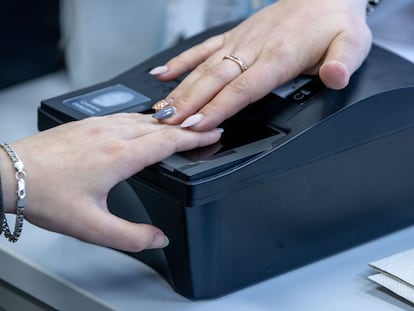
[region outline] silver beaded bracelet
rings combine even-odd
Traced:
[[[2,224],[5,217],[5,216],[3,208],[3,201],[2,188],[1,177],[1,173],[0,175],[0,224]],[[0,236],[2,232],[3,232],[2,225],[0,225]]]
[[[14,150],[8,143],[0,142],[0,146],[4,149],[12,161],[15,169],[15,177],[17,181],[17,188],[16,195],[17,193],[16,216],[14,232],[12,234],[9,228],[6,217],[3,218],[2,229],[6,238],[12,243],[17,242],[21,234],[23,225],[24,217],[24,211],[26,194],[26,190],[25,183],[26,173],[24,170],[24,166],[22,162],[19,157]]]

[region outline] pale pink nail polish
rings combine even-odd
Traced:
[[[193,115],[192,115],[188,117],[181,123],[180,127],[183,128],[187,128],[195,125],[199,123],[204,117],[205,116],[199,113],[198,113]]]
[[[225,131],[224,130],[223,128],[215,128],[217,129],[213,129],[212,132],[219,134],[221,134]]]
[[[150,72],[149,70],[149,74],[153,75],[157,75],[162,74],[168,72],[168,67],[164,65],[165,66],[160,66],[154,67]]]
[[[163,248],[169,245],[169,241],[168,237],[161,233],[156,233],[156,234],[153,239],[152,243],[149,248],[154,249]]]

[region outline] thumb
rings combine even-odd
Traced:
[[[169,240],[162,231],[154,226],[147,224],[134,223],[116,216],[107,211],[95,210],[88,217],[85,217],[83,223],[78,223],[79,226],[73,230],[67,230],[73,232],[62,232],[68,234],[87,242],[121,250],[131,252],[138,252],[147,249],[161,248],[165,247],[169,244]]]
[[[319,75],[323,83],[328,87],[334,89],[341,89],[347,86],[351,76],[360,66],[368,54],[371,46],[372,36],[370,31],[366,25],[363,32],[359,28],[360,34],[357,36],[353,35],[348,32],[340,33],[331,43],[326,54],[326,56],[319,70]]]

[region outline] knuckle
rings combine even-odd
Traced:
[[[194,72],[201,76],[206,76],[216,81],[224,83],[227,82],[228,78],[226,78],[226,73],[219,66],[215,66],[210,64],[207,62],[203,62],[194,69]]]
[[[154,159],[159,157],[160,154],[168,155],[173,153],[177,150],[180,140],[177,133],[177,128],[170,126],[165,128],[155,133],[154,132],[154,137],[153,142],[155,145],[155,149],[159,151],[157,154],[149,154],[147,158],[147,162],[156,162]]]
[[[201,75],[207,74],[211,69],[211,66],[207,63],[209,62],[204,62],[200,64],[193,70],[197,73]]]
[[[217,66],[213,66],[215,67],[210,67],[208,71],[206,73],[215,80],[223,83],[227,82],[228,78],[226,78],[227,74],[221,68]]]
[[[179,68],[181,67],[188,68],[189,66],[189,62],[187,58],[182,54],[180,54],[174,57],[170,60],[170,63],[175,64],[173,65]]]
[[[234,81],[227,86],[231,92],[237,96],[242,98],[249,103],[251,103],[251,99],[250,90],[252,85],[251,84],[247,79],[243,78],[239,78]]]
[[[165,137],[165,141],[161,143],[163,143],[167,145],[163,146],[167,148],[168,145],[172,145],[175,146],[179,140],[178,137],[177,132],[175,128],[169,128],[165,130],[164,129],[163,137]]]
[[[205,112],[203,112],[207,115],[212,115],[217,116],[220,121],[218,122],[220,122],[230,117],[233,113],[233,112],[234,111],[228,112],[221,107],[219,106],[221,105],[216,102],[212,102],[207,106],[205,108]]]
[[[90,136],[97,137],[104,135],[108,132],[108,128],[107,127],[100,124],[94,124],[88,129],[88,133]]]
[[[111,157],[118,157],[118,156],[126,154],[126,151],[127,147],[125,142],[120,140],[110,140],[105,144],[103,152],[107,155]]]
[[[191,92],[187,92],[185,93],[180,95],[180,96],[177,100],[174,105],[181,111],[183,107],[191,107],[191,103],[192,103],[194,99],[192,94]]]

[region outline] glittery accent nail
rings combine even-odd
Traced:
[[[170,106],[173,102],[173,98],[167,98],[159,101],[152,106],[152,110],[153,108],[156,112],[161,110],[168,106]]]
[[[153,114],[152,117],[158,120],[165,119],[172,117],[175,113],[176,112],[176,108],[172,106],[169,106]]]
[[[204,117],[204,115],[200,113],[198,113],[193,115],[192,115],[188,117],[181,123],[180,127],[185,128],[193,126],[199,123]]]

